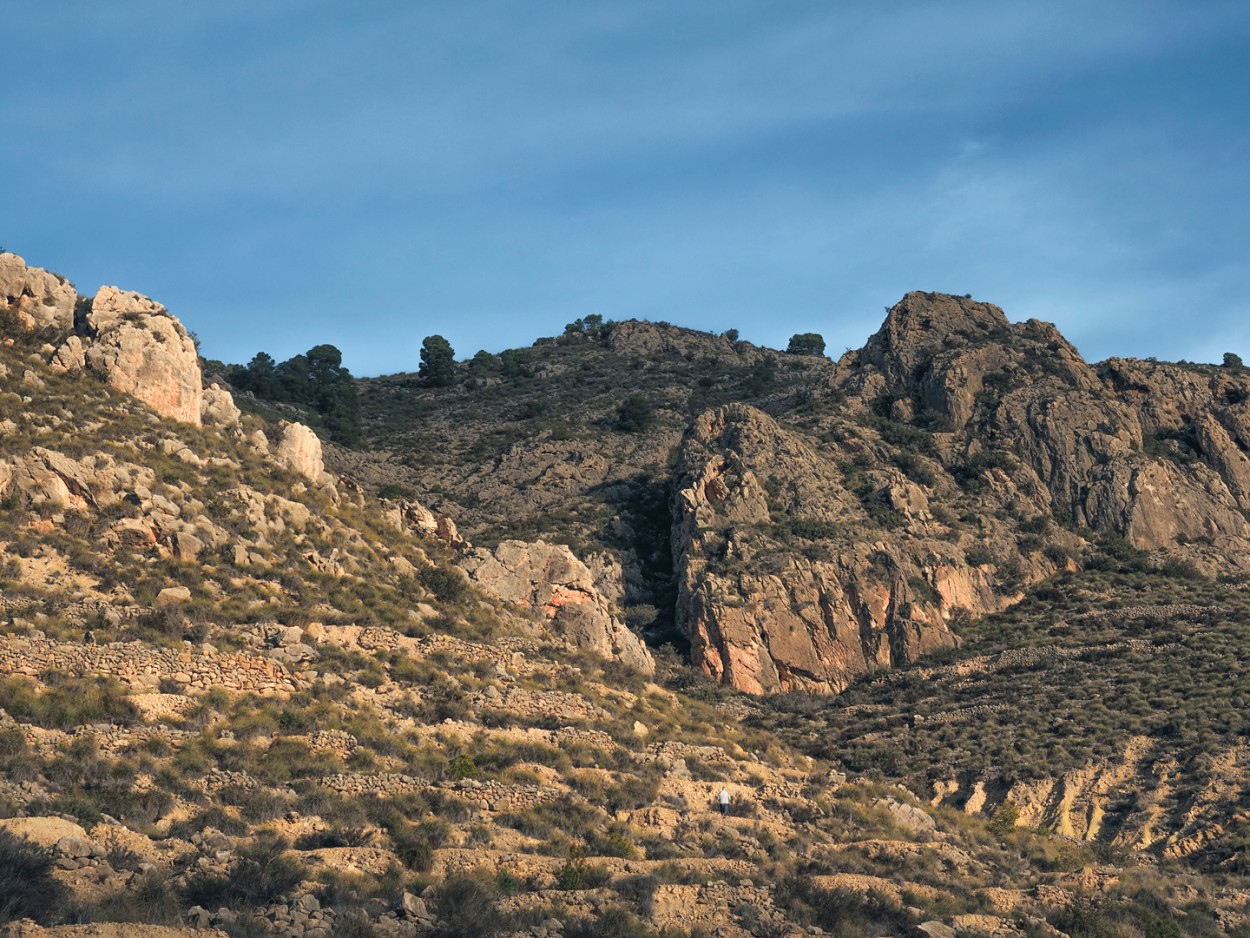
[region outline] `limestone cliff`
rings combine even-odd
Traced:
[[[1121,536],[1136,548],[1165,553],[1211,575],[1250,567],[1250,525],[1245,514],[1250,493],[1250,379],[1218,369],[1113,361],[1092,368],[1051,325],[1033,320],[1013,325],[998,307],[950,295],[908,293],[862,350],[846,354],[802,427],[784,426],[755,408],[732,404],[697,417],[681,445],[673,496],[673,553],[678,585],[677,618],[690,637],[694,661],[718,679],[752,693],[794,690],[837,692],[858,676],[958,643],[954,614],[983,615],[1017,601],[1031,584],[1078,564],[1090,533]]]
[[[873,669],[903,663],[959,642],[947,623],[958,607],[979,614],[1002,605],[985,570],[971,569],[958,548],[932,538],[940,527],[928,512],[924,492],[896,471],[878,470],[869,485],[892,504],[916,535],[906,543],[887,547],[857,497],[848,491],[837,461],[759,411],[738,404],[699,416],[683,443],[673,502],[673,551],[678,579],[678,621],[690,635],[693,661],[718,679],[751,693],[799,690],[832,693]]]
[[[617,659],[638,670],[653,674],[656,665],[645,645],[614,616],[606,598],[596,586],[593,574],[566,546],[542,542],[528,543],[513,540],[503,542],[493,551],[482,549],[472,550],[461,558],[460,565],[472,582],[486,593],[507,602],[517,604],[539,614],[572,644],[592,651],[604,657]]]
[[[910,293],[892,309],[883,327],[861,351],[843,358],[841,388],[860,397],[860,404],[908,424],[939,432],[949,469],[959,460],[984,464],[989,453],[1012,460],[1008,475],[1015,486],[1042,487],[1055,515],[1095,531],[1119,534],[1143,550],[1182,549],[1197,562],[1213,568],[1226,555],[1244,569],[1250,569],[1250,525],[1244,515],[1250,444],[1250,379],[1216,369],[1111,360],[1099,368],[1089,366],[1050,324],[1032,320],[1012,325],[997,307],[939,294]]]

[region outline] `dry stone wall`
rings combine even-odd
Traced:
[[[606,711],[577,694],[529,691],[514,687],[501,691],[492,686],[470,698],[473,706],[479,710],[502,712],[523,720],[540,720],[546,718],[557,718],[563,720],[581,720],[592,722],[611,719]]]
[[[288,694],[297,690],[302,681],[279,663],[265,657],[190,649],[179,651],[133,642],[92,645],[65,644],[50,640],[9,634],[0,638],[0,673],[22,674],[34,677],[45,671],[56,671],[77,676],[92,675],[112,676],[135,688],[153,689],[165,680],[203,691],[218,688],[233,692],[252,692],[263,695]]]

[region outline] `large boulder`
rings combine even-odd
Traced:
[[[84,353],[86,367],[102,376],[109,385],[144,402],[161,416],[198,426],[201,422],[202,394],[202,374],[194,342],[180,322],[146,296],[103,286],[93,300],[86,324],[90,338]]]
[[[282,436],[275,453],[278,460],[292,470],[314,482],[324,482],[325,472],[321,442],[313,430],[305,425],[297,422],[287,422],[282,424]]]
[[[553,625],[558,633],[573,645],[588,649],[605,658],[615,658],[638,670],[653,674],[656,666],[644,643],[613,615],[607,600],[596,587],[593,573],[564,545],[509,540],[501,543],[493,552],[483,549],[472,550],[460,562],[461,568],[482,591],[506,602],[517,604],[537,613]]]
[[[69,330],[73,325],[77,293],[73,285],[61,277],[43,269],[27,266],[24,259],[14,253],[0,253],[0,312],[7,312],[26,330],[50,328]]]
[[[399,529],[412,529],[427,537],[435,538],[458,550],[467,550],[471,545],[461,537],[453,519],[446,515],[436,513],[419,503],[408,500],[403,500],[387,510],[386,517]]]
[[[207,425],[225,428],[238,427],[241,417],[241,412],[229,391],[214,382],[203,393],[201,412],[202,422]]]
[[[70,335],[62,345],[57,349],[49,363],[50,369],[55,373],[79,373],[86,367],[85,346],[81,338],[77,335]]]
[[[0,497],[16,496],[20,504],[33,507],[44,506],[82,510],[115,500],[118,496],[110,490],[116,479],[109,458],[89,456],[76,460],[58,452],[35,446],[28,452],[8,462],[0,461]]]

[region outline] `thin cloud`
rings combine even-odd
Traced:
[[[1242,4],[993,2],[765,5],[734,0],[716,5],[471,2],[457,5],[305,2],[174,7],[150,0],[25,6],[11,14],[11,86],[3,108],[15,135],[0,157],[13,191],[5,243],[66,272],[89,290],[104,279],[155,294],[192,322],[210,354],[239,360],[264,341],[340,344],[348,366],[363,374],[412,367],[422,334],[442,330],[459,349],[523,344],[585,313],[662,318],[781,345],[792,331],[824,331],[831,345],[858,344],[880,324],[881,309],[909,289],[947,289],[999,302],[1016,318],[1049,309],[1101,356],[1127,327],[1157,329],[1158,354],[1190,345],[1166,312],[1179,295],[1201,296],[1213,338],[1234,345],[1249,238],[1243,213],[1250,113],[1236,90],[1245,86],[1250,13]]]

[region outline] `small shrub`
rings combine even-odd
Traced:
[[[271,836],[259,838],[242,851],[226,873],[198,873],[188,880],[183,891],[184,902],[209,908],[230,907],[255,907],[269,904],[283,897],[304,879],[303,867],[294,859],[286,855],[287,841]]]
[[[996,836],[1003,837],[1014,829],[1019,817],[1019,810],[1012,802],[1004,801],[995,809],[988,827]]]
[[[154,870],[134,876],[127,889],[105,900],[94,912],[99,920],[177,926],[185,923],[185,908],[177,891],[173,885],[170,872],[164,870]],[[110,862],[114,869],[133,868],[122,866],[115,862]],[[137,857],[133,864],[137,867]]]
[[[310,832],[299,837],[295,843],[295,849],[300,850],[313,850],[329,848],[356,847],[365,846],[370,840],[368,833],[361,827],[335,825],[325,830]]]
[[[556,874],[557,885],[560,889],[572,891],[597,888],[610,880],[610,873],[601,866],[589,864],[585,858],[585,851],[579,847],[575,847],[571,850],[569,858]]]
[[[798,919],[841,934],[875,935],[884,933],[901,934],[909,933],[916,922],[914,915],[898,901],[874,889],[862,894],[842,889],[824,889],[816,886],[809,877],[795,874],[782,881],[777,888],[775,902]]]
[[[456,779],[470,779],[477,778],[480,773],[471,755],[465,752],[458,752],[449,760],[446,773],[449,778]]]
[[[397,855],[405,867],[414,872],[423,873],[428,872],[433,865],[435,850],[445,842],[448,834],[447,825],[437,820],[429,820],[416,825],[403,824],[394,826],[389,832]]]
[[[567,924],[563,932],[564,938],[649,938],[655,933],[629,911],[618,906],[613,906],[603,910],[595,919],[579,919]]]
[[[654,422],[655,416],[653,406],[644,395],[636,392],[626,397],[618,407],[616,425],[619,430],[630,433],[637,433],[647,430]]]
[[[494,904],[500,893],[494,878],[470,874],[456,874],[448,877],[438,886],[433,903],[440,922],[433,933],[436,938],[484,938],[498,933],[506,924]]]
[[[469,595],[469,584],[464,575],[456,568],[449,566],[432,566],[421,569],[418,574],[419,582],[438,599],[444,603],[455,604],[465,601]]]
[[[28,917],[41,923],[52,922],[60,905],[66,900],[66,888],[52,876],[53,858],[47,851],[6,831],[0,831],[0,924]]]

